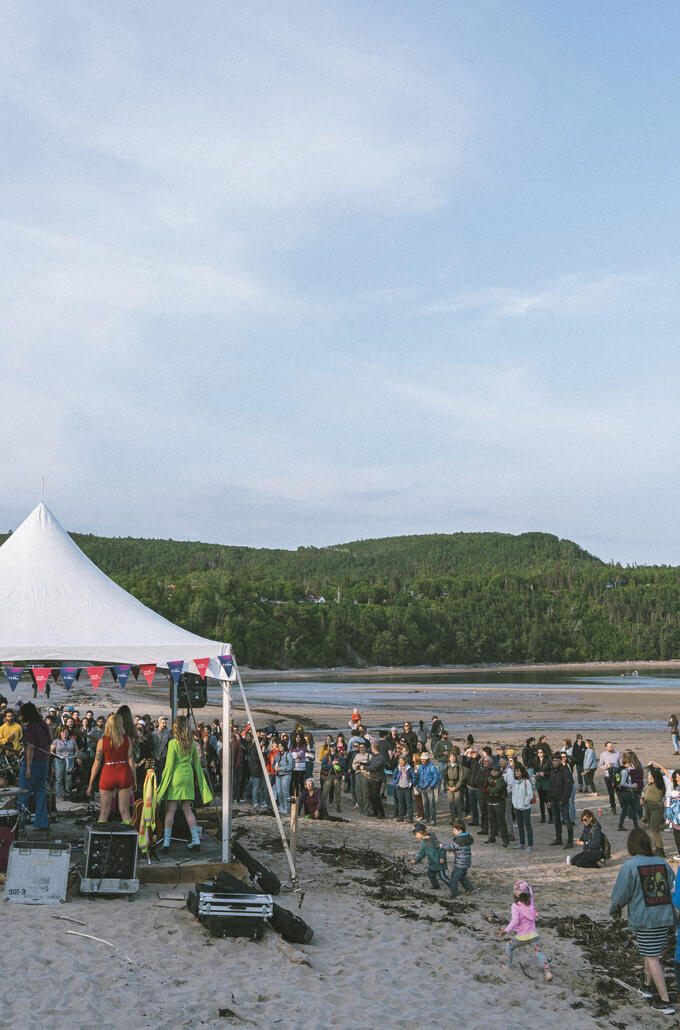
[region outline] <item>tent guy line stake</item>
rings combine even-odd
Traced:
[[[281,818],[278,807],[269,778],[264,757],[257,734],[255,724],[245,691],[236,659],[232,655],[233,663],[247,716],[251,727],[254,741],[272,804],[273,812],[277,822],[284,850],[291,873],[291,881],[298,900],[298,907],[301,907],[304,899],[304,891],[301,889]]]

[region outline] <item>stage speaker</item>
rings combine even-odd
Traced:
[[[81,876],[80,889],[81,893],[121,894],[132,894],[138,892],[139,884],[136,874],[138,839],[137,830],[124,824],[98,824],[86,828],[84,846],[84,870]]]
[[[207,682],[195,673],[182,673],[178,681],[177,694],[177,708],[204,708],[207,704]],[[170,704],[172,708],[172,684],[170,690]]]

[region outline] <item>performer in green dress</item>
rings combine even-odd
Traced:
[[[189,850],[200,850],[200,841],[195,817],[190,804],[195,798],[194,775],[198,784],[203,803],[208,804],[212,799],[212,794],[201,768],[197,748],[190,732],[187,717],[179,716],[173,724],[172,738],[169,742],[163,776],[157,794],[158,802],[167,795],[167,806],[164,827],[163,850],[167,850],[170,845],[172,827],[177,804],[181,804],[191,835],[191,840],[188,845]]]

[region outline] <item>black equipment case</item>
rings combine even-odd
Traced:
[[[206,883],[196,883],[195,890],[188,893],[187,908],[209,931],[213,937],[248,937],[252,939],[260,939],[263,935],[266,920],[272,916],[272,900],[271,895],[243,893],[224,893],[217,890],[214,884]]]

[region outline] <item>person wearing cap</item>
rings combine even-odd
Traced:
[[[421,842],[421,846],[415,857],[410,862],[411,867],[419,864],[423,859],[427,859],[427,875],[433,889],[439,889],[439,880],[442,879],[448,887],[449,883],[446,873],[446,856],[439,843],[435,837],[429,833],[425,824],[419,821],[414,824],[413,831],[416,838]]]
[[[328,745],[328,749],[321,763],[320,774],[323,805],[328,809],[330,804],[334,801],[337,814],[341,812],[342,783],[345,765],[345,757],[339,754],[335,742],[331,741]]]
[[[425,820],[432,825],[436,825],[436,810],[437,788],[439,781],[439,773],[437,767],[432,763],[428,752],[422,751],[420,761],[416,774],[415,784],[422,798]]]
[[[556,838],[550,842],[551,846],[562,846],[566,848],[573,848],[573,839],[574,825],[571,819],[569,803],[572,795],[572,789],[574,784],[573,775],[568,765],[562,763],[560,753],[555,751],[551,756],[551,769],[548,787],[548,798],[553,817]],[[567,829],[567,841],[563,844],[562,835],[563,825]]]
[[[470,825],[479,826],[481,788],[486,780],[486,771],[483,767],[481,762],[479,748],[473,744],[466,751],[462,761],[464,766],[467,770],[467,786],[470,808],[471,821]]]

